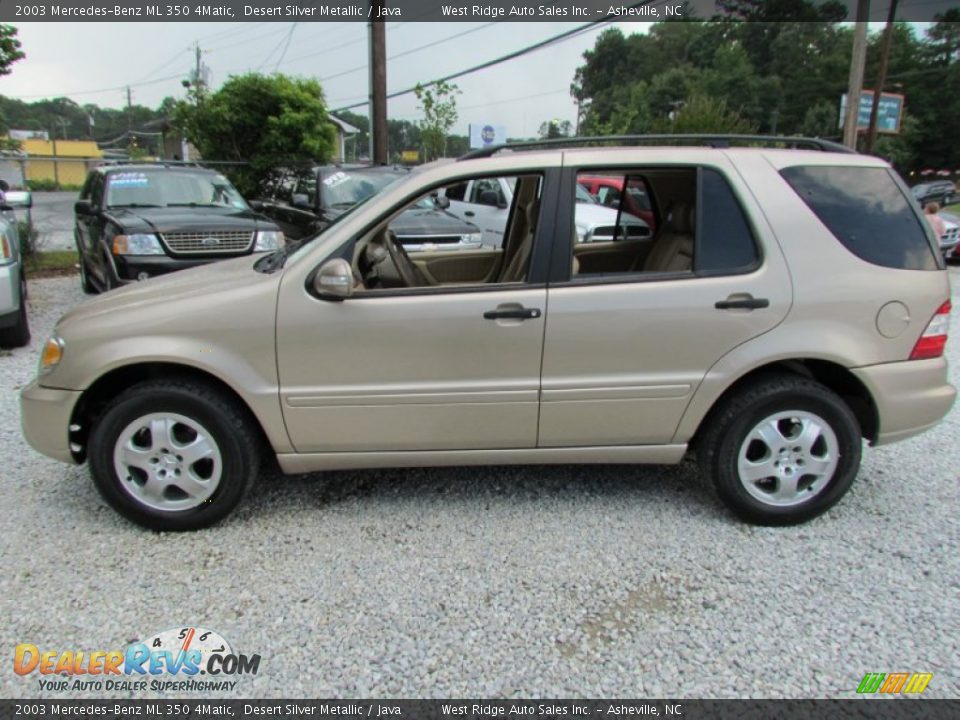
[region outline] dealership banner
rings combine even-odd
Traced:
[[[588,718],[619,720],[626,718],[668,718],[694,720],[722,720],[726,718],[745,720],[794,720],[856,718],[876,720],[939,720],[960,715],[960,700],[889,701],[859,700],[566,700],[178,700],[38,700],[0,700],[0,717],[54,720],[65,717],[116,720],[133,717],[178,718],[193,720],[210,720],[229,717],[244,720],[259,718],[303,719],[334,718],[346,720],[405,718],[412,720],[546,720]]]
[[[223,0],[213,3],[178,0],[172,3],[155,0],[30,0],[23,2],[0,0],[0,21],[64,21],[77,22],[92,21],[155,22],[161,21],[216,22],[232,21],[299,22],[440,21],[447,22],[489,20],[509,22],[544,22],[657,21],[687,18],[708,20],[723,15],[721,4],[715,0],[654,0],[615,2],[609,0],[497,1],[476,3],[453,0],[281,0]],[[927,0],[917,3],[900,3],[896,19],[904,21],[931,21],[957,4],[955,0]],[[845,21],[856,16],[856,0],[813,0],[813,4],[846,7]],[[890,0],[875,0],[870,5],[870,21],[885,20]],[[745,18],[766,21],[777,20],[772,10]]]

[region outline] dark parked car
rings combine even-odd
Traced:
[[[276,250],[284,244],[284,235],[275,224],[254,212],[228,180],[217,171],[192,165],[125,164],[101,166],[90,171],[75,207],[75,238],[80,258],[81,282],[85,293],[95,293],[164,273],[257,252]]]
[[[251,204],[278,224],[288,238],[298,240],[323,230],[350,208],[374,195],[396,180],[410,174],[406,169],[392,167],[323,165],[284,171],[270,187],[264,198]],[[482,234],[477,226],[446,211],[450,201],[442,196],[422,201],[404,211],[390,223],[390,227],[406,250],[414,251],[435,247],[439,249],[477,248],[481,246]]]
[[[953,182],[949,181],[932,181],[918,184],[912,187],[911,191],[913,195],[922,206],[929,202],[938,202],[942,206],[951,202],[956,193],[956,188]]]

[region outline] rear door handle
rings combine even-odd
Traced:
[[[541,310],[536,308],[521,308],[498,309],[486,311],[483,314],[484,319],[492,320],[501,319],[516,319],[521,320],[538,318],[541,314]]]
[[[748,309],[748,310],[765,308],[769,307],[770,301],[765,298],[754,298],[748,294],[746,297],[739,297],[732,295],[725,300],[715,302],[715,309],[725,310],[730,309]]]

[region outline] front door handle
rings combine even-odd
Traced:
[[[501,319],[514,319],[521,320],[538,318],[541,314],[541,310],[536,308],[528,308],[520,307],[518,308],[500,308],[493,310],[485,311],[483,314],[484,319],[492,320]]]
[[[473,211],[468,211],[470,210],[466,211],[465,210],[464,215],[467,217],[475,217],[475,212]]]
[[[730,295],[727,299],[715,302],[715,308],[720,310],[735,309],[746,309],[751,310],[765,308],[769,307],[770,301],[765,298],[755,298],[748,294]]]

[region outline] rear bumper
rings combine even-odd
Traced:
[[[42,387],[35,380],[22,391],[20,398],[23,434],[30,445],[39,452],[62,462],[75,463],[69,447],[69,429],[70,419],[74,408],[81,395],[80,391],[63,390]]]
[[[950,411],[957,393],[955,388],[947,381],[947,361],[943,357],[934,359],[889,363],[852,369],[853,374],[864,383],[874,399],[879,419],[879,430],[875,445],[882,445],[902,440],[925,431],[938,423]]]

